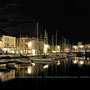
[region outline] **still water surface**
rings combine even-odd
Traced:
[[[64,60],[52,60],[52,62],[50,63],[45,64],[39,63],[37,63],[33,64],[33,66],[25,64],[16,64],[16,69],[14,68],[7,68],[4,70],[0,70],[0,78],[1,82],[7,81],[18,78],[30,78],[28,79],[33,78],[81,78],[81,76],[88,76],[89,79],[90,71],[90,58],[80,57],[74,57],[72,58],[67,59],[69,60],[62,59]]]

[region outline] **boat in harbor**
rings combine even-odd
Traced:
[[[35,57],[31,57],[29,58],[33,61],[37,61],[46,62],[51,62],[52,60],[52,58],[46,55],[42,55],[40,56]]]

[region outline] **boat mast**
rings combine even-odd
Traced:
[[[56,32],[56,52],[57,50],[57,30]]]
[[[54,48],[53,49],[54,46],[53,37],[54,37],[52,34],[52,51]]]
[[[39,41],[38,34],[38,21],[37,24],[37,55],[38,53],[38,48],[39,50],[38,41]]]
[[[46,31],[46,30],[45,28],[44,37],[44,43],[47,44],[48,44],[48,35]]]
[[[37,23],[37,42],[38,40],[38,21]]]

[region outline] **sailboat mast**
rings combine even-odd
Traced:
[[[38,21],[37,23],[37,42],[38,40]]]
[[[56,32],[56,47],[57,45],[57,30]]]
[[[53,38],[53,34],[52,36],[52,51],[53,49],[54,45]]]
[[[38,31],[38,21],[37,23],[37,55],[39,52],[39,42]]]

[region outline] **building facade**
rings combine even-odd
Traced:
[[[29,50],[28,46],[28,42],[29,42],[33,39],[29,37],[19,37],[18,39],[17,37],[16,43],[17,53],[26,54],[28,54],[28,50]]]
[[[5,53],[14,53],[16,49],[16,37],[9,36],[3,35],[2,36],[2,44],[1,42],[2,46],[1,44],[2,48],[2,51]]]

